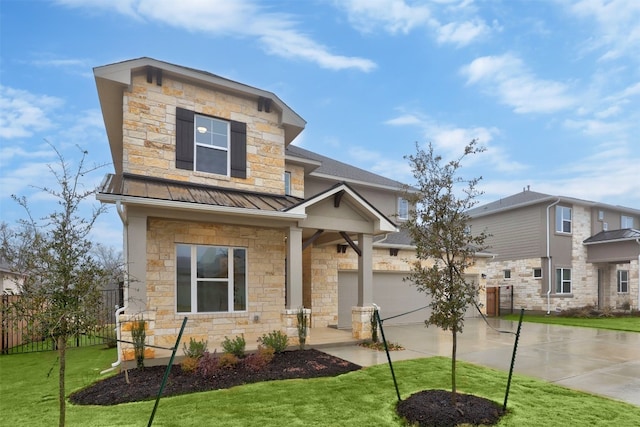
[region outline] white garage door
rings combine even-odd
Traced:
[[[427,306],[430,300],[426,293],[418,291],[416,286],[409,281],[402,281],[407,273],[393,273],[375,272],[373,276],[373,302],[381,307],[380,315],[382,319],[394,317],[385,321],[385,325],[397,325],[401,324],[422,323],[429,317],[431,311]],[[348,329],[352,328],[351,308],[357,305],[357,272],[351,271],[344,271],[338,273],[338,296],[339,302],[338,327],[342,329]],[[468,316],[475,317],[477,310],[471,306],[467,311]],[[417,309],[421,310],[397,317],[396,316]]]

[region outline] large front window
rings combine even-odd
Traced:
[[[556,294],[567,294],[571,293],[571,269],[567,268],[557,268],[556,271]]]
[[[627,293],[629,292],[628,287],[628,271],[626,270],[618,270],[617,273],[617,292],[620,293]]]
[[[556,232],[563,233],[571,233],[572,222],[571,209],[570,207],[556,206]]]
[[[199,171],[224,175],[228,175],[229,149],[229,122],[205,116],[195,115],[195,169]]]
[[[228,312],[246,311],[246,249],[240,248],[177,244],[176,249],[177,266],[176,271],[177,292],[176,307],[177,312],[186,313]]]

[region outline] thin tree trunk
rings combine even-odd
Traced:
[[[66,353],[66,339],[62,335],[57,337],[59,360],[59,427],[65,427],[66,409],[65,386]]]
[[[451,371],[452,379],[451,377],[452,389],[452,403],[455,407],[456,403],[456,361],[457,339],[457,333],[455,329],[452,332],[452,337],[453,341],[452,346],[452,362]]]

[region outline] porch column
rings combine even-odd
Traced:
[[[287,242],[287,281],[286,285],[287,295],[287,300],[286,309],[296,309],[303,307],[303,294],[302,271],[302,229],[295,227],[290,227],[288,231]]]
[[[358,234],[358,245],[362,255],[358,257],[358,306],[362,307],[367,306],[371,306],[373,302],[372,288],[373,286],[373,280],[372,243],[373,239],[371,234]]]

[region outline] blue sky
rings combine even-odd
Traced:
[[[432,143],[445,158],[459,152],[468,141],[476,137],[488,150],[464,164],[464,176],[482,176],[483,203],[519,192],[528,185],[535,191],[640,208],[640,1],[636,0],[501,0],[321,0],[297,1],[201,0],[65,0],[55,1],[1,0],[0,7],[0,201],[3,221],[13,224],[24,212],[9,198],[10,194],[27,195],[37,217],[53,209],[52,202],[34,187],[52,184],[47,165],[56,165],[55,155],[45,141],[55,144],[71,163],[78,160],[76,144],[89,151],[89,162],[98,164],[111,162],[91,68],[144,56],[206,71],[275,93],[309,123],[294,144],[403,182],[412,183],[411,172],[403,156],[415,153],[415,143]],[[121,243],[121,225],[113,209],[95,225],[94,240],[116,247]],[[112,168],[111,164],[86,178],[87,187],[96,186]]]

